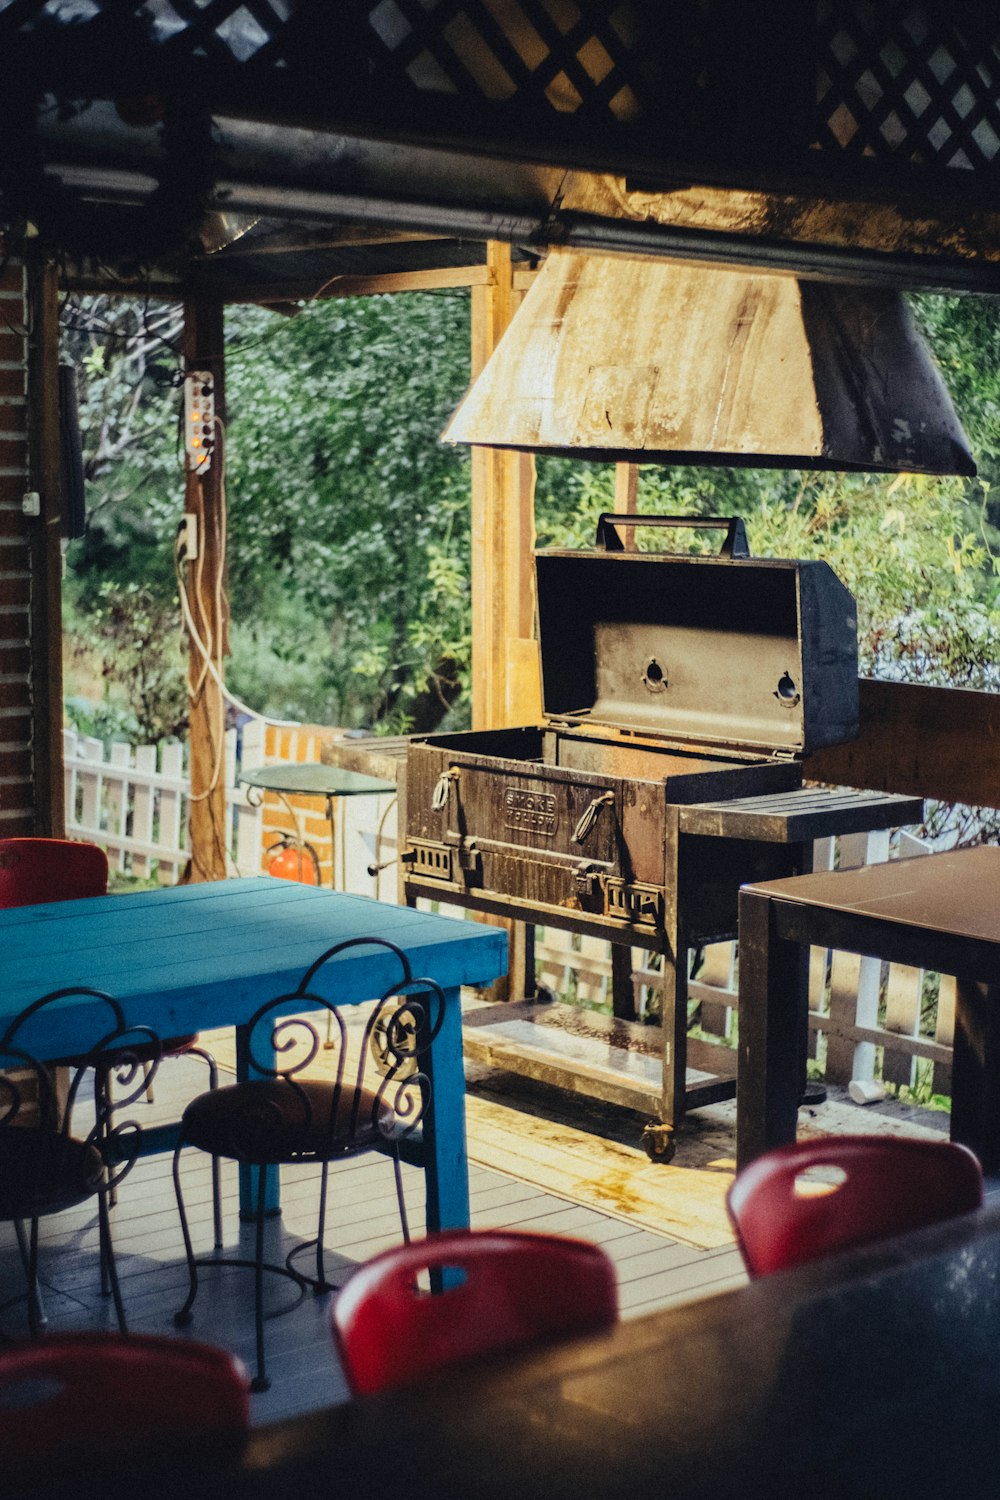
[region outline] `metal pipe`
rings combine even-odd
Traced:
[[[539,249],[558,246],[588,251],[746,267],[794,274],[801,278],[945,290],[1000,291],[1000,262],[979,255],[968,259],[794,239],[677,224],[617,212],[601,187],[612,181],[601,174],[439,146],[370,139],[217,116],[205,147],[214,161],[209,209],[315,224],[353,224],[410,230],[452,237],[502,240]],[[38,128],[49,173],[86,198],[143,206],[169,162],[157,127],[126,126],[107,101],[98,101],[67,121],[52,111],[39,115]],[[598,213],[563,206],[570,185],[573,203],[600,202]]]

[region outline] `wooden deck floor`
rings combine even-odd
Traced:
[[[472,1161],[471,1174],[472,1225],[519,1227],[578,1235],[603,1244],[618,1268],[624,1317],[738,1283],[744,1277],[732,1245],[705,1252],[644,1228]],[[171,1317],[185,1297],[187,1280],[168,1157],[142,1160],[124,1184],[113,1216],[115,1245],[130,1327],[137,1332],[175,1333]],[[266,1330],[272,1389],[253,1398],[253,1420],[260,1423],[344,1399],[346,1392],[328,1334],[328,1296],[308,1299],[292,1313],[269,1322]],[[95,1207],[88,1204],[42,1223],[41,1277],[46,1311],[52,1331],[115,1327],[113,1308],[100,1294]],[[386,1160],[369,1156],[339,1166],[328,1221],[328,1267],[335,1278],[400,1238],[391,1166]],[[253,1364],[252,1273],[229,1269],[206,1271],[189,1335],[228,1347]],[[281,1219],[269,1226],[273,1259],[280,1259],[295,1241],[313,1234],[317,1171],[303,1168],[285,1171]],[[11,1227],[0,1225],[0,1333],[16,1338],[26,1330],[22,1272]],[[208,1254],[211,1242],[211,1194],[207,1159],[193,1151],[186,1153],[183,1175],[196,1248]],[[194,1061],[173,1059],[161,1068],[149,1121],[172,1114],[185,1097],[204,1087],[204,1070]],[[226,1249],[251,1254],[250,1229],[238,1223],[236,1169],[224,1164]],[[423,1176],[416,1169],[404,1169],[408,1208],[415,1231],[423,1226]],[[274,1277],[275,1306],[289,1297],[290,1288]]]
[[[653,1167],[638,1150],[636,1119],[525,1083],[471,1068],[469,1094],[472,1224],[569,1233],[603,1244],[617,1267],[622,1315],[628,1317],[741,1284],[745,1275],[724,1218],[723,1198],[732,1170],[733,1136],[725,1105],[691,1118],[674,1165]],[[123,1187],[114,1216],[114,1234],[129,1324],[134,1331],[175,1332],[171,1318],[186,1294],[186,1272],[168,1157],[141,1161]],[[329,1297],[309,1298],[292,1313],[267,1323],[271,1390],[253,1398],[253,1421],[265,1422],[344,1399],[346,1392],[328,1334]],[[89,1204],[43,1224],[41,1271],[47,1316],[52,1331],[115,1326],[112,1306],[99,1292],[96,1213]],[[357,1264],[400,1239],[392,1175],[388,1161],[371,1155],[336,1168],[326,1239],[330,1274],[340,1280]],[[253,1364],[252,1274],[230,1269],[206,1271],[189,1335],[228,1347]],[[317,1172],[306,1168],[283,1172],[282,1218],[269,1226],[272,1259],[280,1260],[295,1241],[313,1235]],[[205,1086],[204,1068],[194,1060],[172,1059],[160,1068],[155,1104],[141,1107],[147,1120],[176,1117],[185,1099]],[[25,1331],[22,1273],[11,1228],[0,1225],[0,1334],[17,1337]],[[196,1249],[208,1254],[211,1243],[211,1196],[207,1158],[187,1152],[183,1172]],[[227,1250],[251,1254],[250,1229],[238,1223],[235,1168],[223,1166]],[[423,1176],[405,1168],[406,1199],[415,1233],[423,1224]],[[290,1296],[287,1284],[273,1277],[275,1306]],[[846,1128],[833,1109],[818,1128]],[[905,1121],[889,1128],[923,1128]],[[867,1128],[886,1127],[868,1116]]]

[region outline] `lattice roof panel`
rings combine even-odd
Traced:
[[[960,5],[943,8],[905,3],[874,5],[868,0],[824,0],[817,6],[818,34],[817,109],[819,118],[815,145],[822,150],[840,150],[868,156],[905,158],[909,162],[978,171],[992,170],[1000,148],[1000,22],[993,7]]]
[[[392,139],[613,172],[657,189],[696,182],[844,196],[885,193],[887,184],[934,194],[944,183],[970,189],[989,210],[1000,153],[1000,14],[997,7],[961,0],[729,0],[0,0],[0,69],[8,59],[8,76],[0,79],[0,131],[32,130],[37,105],[72,118],[79,101],[168,95],[205,114],[318,128],[366,139]]]

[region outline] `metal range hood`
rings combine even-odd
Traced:
[[[977,468],[948,394],[900,292],[676,263],[554,251],[550,254],[493,354],[442,435],[446,441],[602,460],[974,475]]]

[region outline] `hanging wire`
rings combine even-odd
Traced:
[[[218,667],[213,641],[204,639],[194,619],[182,566],[187,560],[182,531],[179,531],[174,550],[175,571],[183,619],[189,636],[201,660],[198,682],[193,686],[189,681],[189,696],[194,696],[200,689],[207,677],[211,677],[227,701],[239,711],[275,727],[297,728],[300,721],[275,718],[250,707],[227,686],[221,674],[221,652]],[[225,517],[225,492],[224,482],[220,485],[222,517],[220,535],[220,564],[216,571],[213,587],[217,612],[221,615],[222,588],[227,531]],[[199,590],[202,577],[204,550],[200,545],[196,565],[196,584]],[[216,416],[215,421],[221,432],[225,430],[221,419]]]

